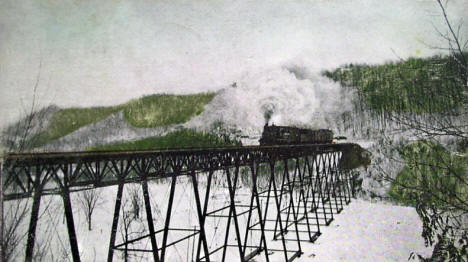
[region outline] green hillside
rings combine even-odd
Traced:
[[[455,205],[459,205],[463,202],[468,201],[468,185],[462,181],[467,181],[467,149],[464,150],[464,155],[458,155],[448,152],[445,148],[440,145],[429,141],[421,140],[405,146],[400,149],[400,154],[406,163],[405,167],[399,172],[389,191],[391,197],[399,202],[410,205],[415,205],[419,199],[423,198],[428,201],[438,206],[450,204]],[[459,200],[457,197],[465,197]]]
[[[342,84],[342,86],[357,88],[360,102],[377,111],[396,112],[431,113],[435,113],[458,107],[466,103],[467,99],[463,94],[463,83],[459,82],[459,74],[461,74],[459,67],[453,58],[446,56],[436,56],[428,58],[411,58],[404,61],[388,63],[381,65],[355,65],[351,64],[337,69],[333,71],[325,71],[324,75]]]
[[[212,100],[216,93],[201,93],[203,94],[189,95],[156,95],[148,96],[135,100],[129,102],[124,108],[124,114],[127,121],[132,125],[136,127],[152,127],[163,126],[173,124],[183,123],[187,121],[192,117],[198,115],[203,112],[204,106]]]
[[[182,130],[176,131],[160,137],[151,137],[133,141],[120,142],[111,144],[89,148],[88,151],[102,151],[125,150],[136,150],[159,149],[171,148],[212,147],[240,145],[239,141],[222,138],[214,134],[198,132],[190,129],[184,129]]]
[[[116,106],[112,107],[103,107],[81,108],[73,108],[61,109],[52,116],[50,123],[46,130],[44,130],[34,135],[30,140],[29,145],[33,148],[42,146],[54,140],[64,136],[84,126],[95,123],[122,109],[122,106]]]
[[[204,111],[204,106],[212,100],[216,93],[201,93],[190,95],[179,95],[159,94],[142,97],[117,106],[82,108],[71,108],[61,109],[52,116],[50,123],[46,129],[34,135],[29,142],[32,148],[39,147],[73,132],[82,127],[101,121],[110,115],[119,111],[123,110],[125,118],[132,126],[139,127],[155,127],[173,124],[184,123],[192,117],[197,115]]]

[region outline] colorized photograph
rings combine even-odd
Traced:
[[[468,262],[468,0],[29,0],[1,0],[0,13],[0,261],[7,262],[239,262],[303,262],[364,261]]]

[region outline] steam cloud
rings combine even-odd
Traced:
[[[306,67],[294,66],[289,66],[269,69],[259,73],[248,73],[237,83],[236,87],[229,87],[222,90],[205,109],[204,113],[189,122],[189,126],[201,128],[206,127],[217,121],[221,121],[228,126],[233,127],[249,135],[260,135],[266,120],[269,124],[282,125],[291,125],[310,128],[332,128],[335,116],[351,109],[352,94],[347,92],[336,83],[322,76],[318,72],[314,73],[308,71]]]

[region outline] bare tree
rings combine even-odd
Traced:
[[[128,248],[128,244],[126,243],[130,240],[131,230],[131,226],[135,219],[133,215],[130,211],[123,210],[123,212],[120,226],[121,228],[120,233],[121,231],[121,236],[124,242],[125,242],[124,249],[123,258],[125,262],[129,260]]]
[[[130,198],[131,202],[131,211],[135,220],[140,218],[140,211],[142,204],[143,206],[142,193],[140,187],[137,185],[133,185],[133,184],[128,186],[128,194]]]
[[[456,29],[453,27],[451,22],[448,17],[446,9],[448,1],[449,0],[445,0],[443,3],[441,0],[436,0],[439,6],[443,16],[445,24],[447,29],[445,33],[440,30],[436,29],[440,36],[447,41],[448,46],[446,48],[455,61],[459,68],[458,76],[454,78],[466,89],[468,85],[468,60],[466,55],[466,51],[468,46],[468,39],[464,40],[462,38],[461,32],[463,25],[463,21],[460,21]]]
[[[6,212],[4,213],[3,220],[3,238],[1,243],[2,253],[2,257],[4,262],[12,261],[17,256],[18,248],[22,240],[24,239],[25,233],[20,231],[20,225],[25,219],[27,215],[28,207],[26,201],[19,200],[17,201],[13,201],[7,204]]]
[[[100,203],[102,199],[101,198],[100,190],[98,189],[92,189],[88,190],[80,191],[78,200],[80,207],[84,214],[87,220],[88,226],[88,230],[91,231],[92,229],[92,216],[95,209]]]
[[[26,201],[22,200],[14,200],[6,204],[2,202],[2,207],[1,232],[0,241],[2,261],[13,261],[18,252],[21,242],[25,237],[26,234],[20,230],[22,224],[26,219],[29,208]],[[33,89],[33,93],[31,106],[27,109],[23,107],[26,117],[15,125],[10,126],[7,130],[2,132],[2,142],[5,151],[10,152],[10,151],[23,152],[27,147],[28,141],[32,132],[34,120],[40,115],[36,114],[37,100],[37,90],[39,83],[41,68],[41,63],[40,63]],[[2,177],[1,191],[2,196],[1,200],[3,201],[3,195],[5,192],[4,184],[5,179]],[[15,191],[15,187],[11,190]]]
[[[38,111],[38,90],[40,82],[42,65],[42,59],[38,66],[38,72],[32,90],[32,102],[27,106],[22,103],[23,117],[17,123],[10,126],[1,132],[1,143],[5,152],[22,152],[30,150],[35,142],[34,135],[44,127],[45,123],[45,119],[50,112],[47,108]],[[2,208],[3,218],[1,221],[2,225],[2,230],[0,238],[1,254],[3,261],[13,261],[21,250],[22,242],[26,238],[28,233],[22,230],[22,224],[27,223],[28,212],[30,212],[30,206],[26,200],[11,200],[4,203]],[[6,178],[2,177],[1,191],[2,195],[6,193],[4,182]],[[8,193],[15,193],[18,188],[8,187]],[[49,206],[50,202],[45,206],[43,213]],[[39,256],[36,251],[35,257]]]
[[[56,110],[55,106],[43,108],[42,110],[39,110],[38,94],[38,90],[40,82],[42,66],[42,61],[39,62],[38,71],[32,91],[32,99],[30,105],[26,106],[21,100],[22,108],[22,116],[16,123],[9,126],[2,132],[2,143],[6,151],[25,152],[23,151],[31,150],[37,141],[37,136],[34,136],[43,129],[47,123],[46,119],[48,115]]]
[[[389,139],[387,145],[397,150],[398,156],[390,154],[386,156],[393,161],[405,166],[402,171],[412,175],[410,180],[401,180],[381,169],[383,178],[391,182],[393,187],[405,194],[407,198],[415,204],[416,210],[423,223],[423,230],[422,234],[427,246],[435,245],[432,255],[428,258],[413,253],[409,258],[417,258],[421,261],[467,261],[468,257],[468,175],[467,170],[468,112],[467,98],[468,94],[468,55],[467,50],[468,40],[463,40],[462,21],[456,26],[451,22],[447,13],[447,1],[436,0],[445,24],[445,30],[436,29],[439,36],[446,41],[447,47],[435,47],[448,52],[447,66],[451,67],[451,73],[437,76],[444,81],[453,83],[452,87],[462,92],[446,92],[447,100],[461,102],[454,106],[448,106],[443,111],[426,113],[396,112],[389,114],[391,120],[401,128],[402,134],[419,139],[410,147],[397,144]],[[453,145],[448,150],[440,144]],[[403,84],[410,79],[401,79]]]
[[[127,198],[123,201],[121,209],[120,224],[119,222],[120,233],[122,240],[125,243],[123,252],[122,257],[125,262],[130,261],[131,256],[136,258],[138,255],[134,254],[130,255],[129,250],[129,245],[133,246],[134,245],[138,245],[137,243],[133,243],[129,244],[128,242],[134,237],[139,237],[145,233],[144,226],[142,226],[142,220],[135,215],[134,199],[131,191],[128,191]]]
[[[423,116],[416,114],[395,114],[391,115],[392,119],[415,132],[419,137],[430,138],[447,136],[456,138],[466,142],[468,139],[468,123],[466,120],[468,116],[468,109],[467,104],[468,100],[468,39],[464,39],[464,21],[460,20],[456,26],[450,21],[447,11],[448,0],[435,0],[438,6],[445,25],[444,30],[434,26],[434,28],[440,38],[446,42],[446,46],[440,47],[441,46],[427,45],[431,48],[445,52],[448,52],[449,55],[445,66],[454,68],[451,73],[441,76],[444,81],[453,83],[453,87],[462,91],[453,93],[449,92],[444,93],[447,99],[461,101],[462,106],[448,107],[442,112],[435,114],[427,114]],[[403,83],[409,80],[403,79]]]

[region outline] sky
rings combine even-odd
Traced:
[[[220,0],[172,0],[168,1],[142,0],[129,1],[107,0],[56,1],[52,0],[2,0],[0,4],[0,128],[24,115],[31,105],[35,83],[37,108],[53,104],[63,107],[110,105],[121,103],[147,94],[162,93],[184,94],[218,90],[256,74],[262,77],[278,68],[298,66],[313,72],[337,67],[347,63],[367,63],[376,64],[401,58],[430,56],[436,53],[430,46],[444,46],[434,27],[445,30],[440,11],[434,1],[422,0],[257,0],[224,1]],[[468,0],[451,0],[448,4],[449,18],[456,24],[462,19],[468,20]]]

